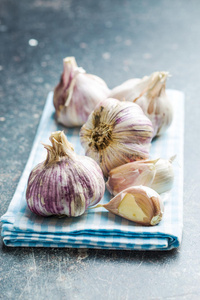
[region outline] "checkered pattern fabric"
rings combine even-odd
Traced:
[[[163,219],[158,225],[149,227],[139,225],[108,212],[104,208],[100,208],[89,210],[82,216],[75,218],[40,217],[34,214],[28,209],[25,198],[26,187],[29,174],[34,166],[45,159],[46,155],[46,151],[40,142],[49,143],[48,139],[52,131],[60,130],[64,130],[69,140],[74,146],[76,153],[84,155],[84,151],[80,145],[79,136],[79,128],[67,129],[57,124],[54,118],[53,93],[49,93],[46,103],[29,158],[15,193],[7,211],[1,218],[2,224],[2,235],[5,245],[17,247],[64,247],[87,248],[115,249],[134,250],[167,250],[180,246],[182,235],[183,197],[183,145],[184,123],[184,96],[182,92],[174,90],[167,90],[168,94],[171,99],[174,109],[174,117],[172,125],[164,135],[158,138],[153,141],[150,153],[151,158],[168,158],[176,154],[178,158],[173,162],[175,177],[173,189],[169,192],[162,195],[165,206],[165,211]],[[107,203],[111,197],[107,191],[100,203]]]

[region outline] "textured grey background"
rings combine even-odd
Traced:
[[[166,87],[182,90],[186,93],[185,114],[185,149],[184,204],[184,230],[182,246],[177,250],[169,252],[146,252],[87,250],[6,248],[0,239],[0,299],[107,299],[111,300],[140,299],[200,299],[200,250],[200,232],[199,228],[200,190],[199,180],[200,174],[200,158],[199,125],[200,107],[199,102],[200,70],[200,1],[171,1],[156,0],[148,1],[105,1],[84,1],[38,0],[28,1],[0,0],[0,7],[0,178],[0,215],[5,213],[12,197],[28,157],[48,92],[57,84],[62,70],[62,59],[66,56],[74,55],[79,65],[83,67],[89,72],[100,76],[112,87],[131,77],[140,77],[157,70],[168,70],[172,75]],[[38,41],[38,46],[32,48],[28,42],[32,37]]]

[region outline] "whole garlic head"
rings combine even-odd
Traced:
[[[88,157],[76,155],[71,144],[68,141],[63,132],[58,131],[51,134],[50,139],[52,146],[48,145],[43,145],[47,150],[47,157],[45,161],[37,165],[31,172],[28,181],[26,193],[26,197],[28,206],[31,211],[38,215],[44,216],[57,215],[65,215],[71,217],[76,217],[83,214],[89,206],[94,205],[100,201],[103,196],[105,189],[105,183],[101,169],[95,161]]]
[[[172,121],[173,116],[173,112],[172,107],[165,90],[166,85],[166,81],[169,76],[169,72],[153,72],[150,76],[146,76],[141,79],[131,79],[127,81],[113,89],[109,95],[109,97],[113,97],[119,100],[124,100],[134,102],[138,104],[142,109],[145,114],[152,122],[154,130],[154,136],[158,136],[165,132],[170,125]]]
[[[83,125],[87,120],[88,117],[91,112],[99,102],[107,97],[110,91],[105,83],[102,79],[97,76],[91,74],[87,74],[84,69],[78,67],[76,61],[74,57],[67,57],[63,60],[64,68],[59,84],[56,87],[54,91],[54,104],[56,111],[56,117],[58,122],[68,127],[79,126]]]
[[[85,151],[86,155],[94,159],[100,166],[105,176],[107,176],[110,170],[125,163],[148,158],[153,132],[151,121],[145,116],[141,108],[136,104],[129,102],[123,102],[110,98],[101,102],[90,115],[87,122],[82,127],[80,131],[80,137],[81,143]]]

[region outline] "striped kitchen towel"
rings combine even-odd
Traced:
[[[164,201],[165,207],[164,217],[158,225],[149,227],[139,225],[115,215],[107,211],[103,208],[98,208],[93,210],[89,210],[82,216],[75,218],[40,217],[34,214],[28,209],[25,198],[26,187],[29,174],[34,166],[45,159],[46,155],[46,151],[40,142],[49,143],[48,139],[52,131],[64,130],[70,142],[74,145],[75,151],[78,154],[85,155],[79,140],[79,128],[67,129],[56,123],[54,116],[53,97],[53,92],[49,93],[33,145],[31,153],[15,193],[7,211],[1,218],[2,224],[2,235],[5,245],[17,247],[64,247],[87,248],[115,249],[132,250],[169,250],[179,246],[181,242],[183,222],[183,149],[184,123],[184,93],[174,90],[168,90],[167,92],[172,102],[174,109],[174,116],[173,123],[165,134],[153,141],[150,154],[152,158],[169,158],[176,154],[176,160],[173,162],[175,177],[174,185],[171,191],[162,195]],[[100,203],[107,203],[111,197],[107,191]]]

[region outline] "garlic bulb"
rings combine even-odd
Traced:
[[[91,112],[99,102],[107,97],[110,91],[107,86],[105,82],[100,78],[94,75],[88,74],[81,68],[78,67],[76,61],[74,57],[66,57],[63,61],[64,65],[64,69],[59,83],[56,87],[54,91],[54,104],[56,111],[56,117],[58,122],[68,127],[79,126],[83,125],[87,120],[88,117]]]
[[[131,79],[125,82],[112,90],[109,96],[115,98],[119,100],[124,100],[134,102],[138,104],[143,110],[145,114],[152,122],[154,130],[154,136],[158,136],[165,132],[170,125],[172,121],[173,113],[172,107],[165,90],[166,82],[169,75],[168,72],[153,72],[150,76],[146,76],[141,79]]]
[[[115,99],[110,98],[102,101],[100,104],[90,115],[87,122],[82,127],[80,131],[80,137],[81,143],[85,150],[86,155],[92,157],[100,166],[105,176],[107,176],[110,170],[118,166],[129,162],[148,158],[151,140],[152,138],[153,130],[151,122],[144,114],[139,106],[130,102],[121,102]]]
[[[103,207],[109,211],[124,218],[142,225],[154,225],[158,224],[161,220],[164,212],[164,207],[163,202],[160,196],[152,189],[148,187],[142,186],[136,186],[134,187],[130,187],[124,190],[118,194],[113,198],[108,203],[103,205],[99,204],[93,208]]]
[[[110,171],[108,179],[106,186],[108,190],[111,194],[115,195],[120,192],[129,187],[134,186],[142,185],[150,187],[155,190],[159,194],[170,190],[172,187],[174,179],[174,174],[173,170],[172,163],[175,157],[175,155],[168,160],[163,159],[149,160],[138,161],[125,164],[114,169]]]
[[[27,203],[30,210],[35,213],[42,216],[59,215],[63,215],[75,217],[83,214],[88,207],[94,205],[100,201],[104,194],[105,186],[102,171],[96,162],[90,158],[83,156],[76,155],[71,144],[68,141],[63,132],[58,131],[51,134],[50,139],[52,146],[48,145],[43,145],[47,150],[47,157],[45,161],[37,165],[32,171],[29,176],[26,194]]]

